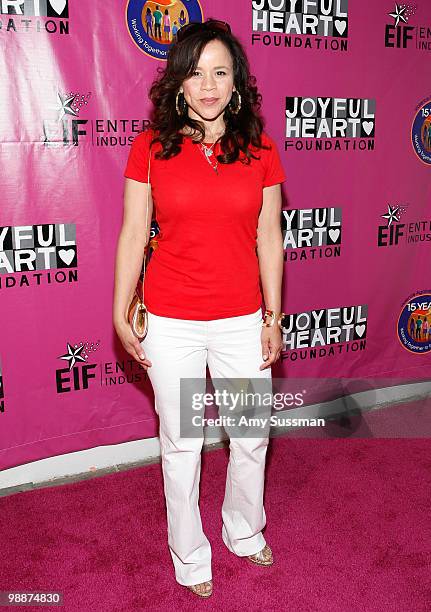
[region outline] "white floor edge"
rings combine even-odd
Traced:
[[[157,461],[160,456],[160,447],[158,438],[149,438],[113,445],[106,445],[43,459],[4,470],[0,472],[0,490],[26,484],[48,482],[57,479],[87,473],[97,474],[98,470],[153,460]],[[391,404],[423,398],[431,393],[431,381],[395,386],[354,394],[355,405],[362,409],[381,409]],[[308,417],[336,415],[344,410],[338,401],[334,401],[298,409],[286,411],[292,417]],[[219,442],[227,438],[224,431],[220,427],[217,431],[218,437],[205,440],[205,446]],[[284,413],[280,410],[279,415]]]

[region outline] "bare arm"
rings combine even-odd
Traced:
[[[113,306],[113,323],[116,331],[126,350],[136,358],[143,353],[140,343],[133,334],[128,323],[127,312],[138,280],[142,265],[145,247],[148,241],[153,207],[153,203],[150,189],[147,225],[145,228],[145,223],[147,204],[147,190],[151,188],[147,184],[127,178],[125,179],[123,221],[118,238],[115,265]],[[142,359],[138,359],[141,364]]]
[[[280,183],[269,187],[263,188],[263,204],[260,212],[257,235],[257,250],[261,280],[264,297],[265,307],[274,311],[277,317],[281,310],[281,293],[283,269],[283,244],[280,221],[281,211],[281,190]]]
[[[281,211],[281,188],[280,184],[263,187],[263,202],[259,218],[257,234],[257,252],[265,307],[274,311],[276,319],[281,312],[281,294],[283,271],[283,244],[280,221]],[[282,345],[281,330],[277,324],[270,327],[262,327],[262,349],[263,357],[266,362],[261,369],[268,367],[277,359],[281,351]],[[270,357],[267,362],[265,356]]]

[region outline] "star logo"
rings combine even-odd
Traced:
[[[396,4],[395,9],[393,13],[389,13],[389,16],[393,17],[395,21],[395,27],[397,27],[399,23],[400,20],[407,24],[407,21],[404,15],[406,9],[405,6],[403,6]]]
[[[72,106],[76,98],[76,95],[68,96],[62,96],[58,91],[57,95],[58,103],[54,108],[59,112],[59,116],[58,120],[60,121],[66,114],[69,114],[77,117],[77,113]]]
[[[396,3],[395,6],[394,12],[387,14],[393,18],[395,22],[395,27],[397,27],[400,21],[407,23],[410,16],[414,14],[416,10],[416,6],[412,6],[404,4],[400,4]]]
[[[57,101],[56,105],[50,105],[50,108],[56,110],[59,114],[58,121],[61,121],[65,115],[78,116],[81,109],[84,105],[87,105],[91,96],[91,92],[88,92],[86,95],[73,92],[69,92],[64,94],[57,92]]]
[[[388,212],[385,214],[380,216],[388,220],[387,228],[388,227],[390,226],[392,222],[397,221],[397,223],[400,219],[399,212],[399,207],[397,206],[391,207],[391,205],[388,205]]]
[[[59,360],[60,358],[69,362],[69,370],[71,370],[77,361],[86,362],[86,358],[80,354],[83,349],[85,345],[72,347],[71,343],[67,343],[67,351],[68,351],[65,355],[59,356]]]

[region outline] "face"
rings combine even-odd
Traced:
[[[188,105],[188,113],[191,118],[198,120],[212,121],[221,115],[231,98],[234,88],[232,59],[228,50],[220,40],[215,39],[210,41],[203,49],[197,66],[192,75],[184,81],[182,87],[185,99]]]

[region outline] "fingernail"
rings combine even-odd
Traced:
[[[265,360],[269,359],[268,358],[268,355],[264,355],[263,358]]]
[[[141,359],[145,359],[145,355],[143,354],[141,354],[140,357]]]

